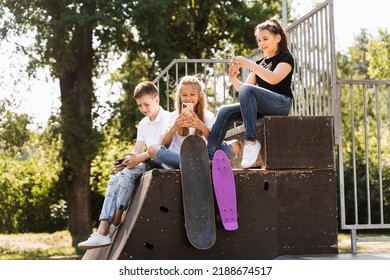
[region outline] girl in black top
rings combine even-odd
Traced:
[[[242,56],[233,57],[229,65],[229,77],[233,85],[239,92],[239,103],[228,105],[221,107],[218,113],[216,121],[209,137],[208,147],[210,160],[217,149],[222,149],[230,159],[240,151],[240,145],[238,141],[233,141],[230,143],[223,142],[228,127],[230,123],[242,119],[245,127],[245,140],[242,160],[241,164],[243,168],[250,168],[256,161],[259,153],[261,149],[261,145],[256,138],[256,122],[258,115],[263,116],[268,115],[288,115],[291,109],[293,97],[291,89],[291,83],[294,65],[294,61],[287,44],[287,38],[278,18],[275,17],[267,21],[256,26],[255,33],[259,49],[264,53],[264,57],[258,61],[254,62]],[[242,83],[237,77],[240,71],[241,67],[247,68],[251,71],[246,81]]]

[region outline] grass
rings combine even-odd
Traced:
[[[81,259],[82,256],[77,254],[76,249],[72,245],[72,239],[70,233],[67,231],[61,231],[51,234],[45,233],[33,234],[29,233],[23,234],[13,234],[5,235],[0,234],[0,260],[38,260],[61,259]],[[358,253],[365,253],[390,252],[390,242],[367,242],[363,243],[358,243]],[[344,233],[339,233],[338,238],[338,245],[339,253],[351,253],[351,243],[350,234]],[[380,236],[379,234],[374,236]]]
[[[357,252],[360,253],[371,253],[390,252],[390,242],[358,242],[357,245]],[[338,250],[340,254],[345,253],[351,253],[351,237],[349,233],[339,233],[338,238]],[[376,234],[359,234],[359,237],[387,237],[390,235]]]
[[[72,239],[70,233],[67,231],[61,231],[50,234],[48,233],[30,233],[18,234],[0,235],[0,260],[38,260],[61,259],[81,259],[81,256],[77,254],[76,249],[72,245]]]

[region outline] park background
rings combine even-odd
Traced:
[[[0,181],[0,234],[35,233],[63,234],[73,245],[91,232],[92,227],[96,226],[107,182],[111,175],[111,162],[126,150],[130,150],[134,142],[136,131],[135,126],[141,117],[131,97],[134,86],[141,80],[151,80],[175,58],[227,58],[231,50],[235,50],[236,54],[248,55],[256,49],[252,28],[258,23],[282,12],[281,1],[142,1],[129,3],[125,1],[62,1],[55,5],[41,1],[5,1],[1,8],[1,60],[3,64],[0,74]],[[338,79],[388,79],[390,75],[389,58],[390,54],[389,17],[385,13],[389,4],[383,0],[370,1],[370,6],[350,1],[334,0]],[[82,90],[90,102],[87,107],[88,114],[75,117],[75,107],[70,104],[64,107],[60,82],[66,80],[77,67],[91,70],[82,73],[88,82]],[[288,22],[292,23],[316,5],[314,1],[294,1],[288,1]],[[81,32],[90,32],[90,65],[76,59],[79,51]],[[78,183],[88,187],[80,193],[87,203],[71,202],[73,195],[79,194]],[[91,24],[88,30],[78,30],[86,22]],[[384,179],[389,182],[389,169],[385,169]],[[68,86],[77,92],[76,83]]]

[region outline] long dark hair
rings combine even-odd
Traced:
[[[290,53],[290,51],[288,48],[287,36],[281,24],[280,20],[278,16],[274,16],[273,18],[257,25],[255,28],[255,32],[254,33],[256,37],[259,31],[267,30],[274,35],[278,35],[278,33],[281,37],[281,39],[278,45],[278,50],[279,52]]]

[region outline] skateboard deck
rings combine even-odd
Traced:
[[[183,200],[185,225],[187,236],[191,244],[198,249],[208,249],[212,247],[216,240],[216,231],[213,192],[210,167],[206,145],[203,139],[199,136],[194,136],[190,135],[185,138],[181,146],[180,159],[180,165]]]
[[[236,190],[233,171],[229,160],[223,151],[217,150],[213,157],[212,166],[212,174],[214,190],[223,226],[224,226],[225,230],[232,231],[238,229],[237,214]]]

